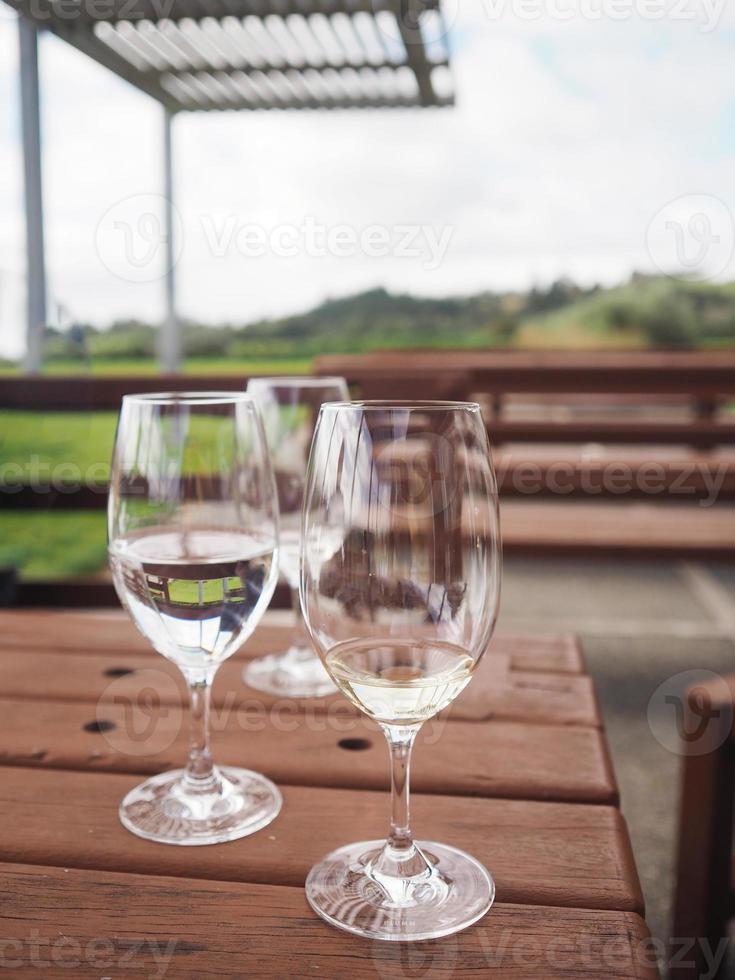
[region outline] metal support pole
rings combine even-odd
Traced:
[[[20,15],[18,20],[19,32],[21,111],[24,166],[27,263],[27,343],[24,367],[27,373],[38,373],[42,365],[43,338],[46,322],[46,273],[45,268],[39,91],[37,28]]]
[[[181,368],[182,349],[180,325],[176,312],[175,277],[175,253],[174,230],[172,126],[173,115],[168,109],[164,109],[164,206],[165,266],[165,318],[161,328],[159,348],[159,361],[161,370],[167,373],[177,373]]]

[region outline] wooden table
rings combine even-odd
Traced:
[[[302,891],[307,870],[338,844],[384,836],[388,820],[388,757],[381,733],[338,696],[299,703],[261,695],[241,684],[243,660],[285,646],[289,632],[282,616],[271,612],[243,651],[223,666],[215,683],[213,722],[215,759],[258,769],[280,783],[285,807],[273,824],[249,838],[214,847],[181,848],[148,843],[126,832],[117,821],[117,803],[141,776],[182,764],[186,751],[186,719],[177,670],[152,652],[121,612],[25,612],[0,613],[0,763],[0,969],[68,977],[206,977],[451,978],[497,975],[506,978],[647,978],[658,977],[643,915],[643,902],[593,689],[573,637],[498,636],[472,683],[450,710],[426,725],[416,747],[413,778],[413,823],[416,834],[464,847],[490,868],[497,882],[497,903],[483,921],[457,936],[424,944],[389,944],[356,939],[327,926],[310,911]]]

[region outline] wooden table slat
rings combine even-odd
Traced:
[[[174,664],[151,651],[145,654],[85,654],[65,653],[62,666],[58,653],[24,650],[7,645],[0,653],[0,690],[5,698],[37,698],[96,702],[124,698],[134,702],[142,688],[153,688],[162,704],[178,704],[189,699],[182,674]],[[481,661],[471,682],[447,712],[454,720],[483,721],[493,718],[551,724],[601,726],[591,678],[582,675],[516,671],[510,669],[509,657],[490,651]],[[232,708],[251,705],[257,710],[270,710],[282,703],[284,699],[246,687],[242,677],[243,665],[241,659],[231,658],[223,663],[216,676],[213,692],[213,704],[217,707],[228,705]],[[359,713],[340,693],[328,697],[308,700],[303,706],[318,713],[336,712],[353,716]]]
[[[603,734],[597,729],[495,721],[478,724],[434,718],[424,725],[418,739],[412,767],[412,785],[417,792],[613,804],[618,800],[617,788]],[[0,699],[3,732],[0,744],[0,764],[147,774],[181,765],[187,753],[186,714],[180,706],[162,706],[156,710],[138,702],[104,703],[97,708],[87,703]],[[280,784],[362,789],[384,789],[388,782],[388,761],[384,738],[376,725],[363,718],[311,714],[286,703],[280,712],[213,711],[213,750],[217,761],[261,770]],[[103,733],[86,730],[102,719],[115,727]],[[344,742],[368,745],[360,752],[339,746]]]
[[[399,980],[413,974],[404,944],[367,942],[327,927],[308,908],[302,888],[176,878],[7,864],[0,866],[1,936],[5,959],[13,957],[14,976],[27,972],[52,977],[73,975],[80,978],[119,975],[186,978],[221,977],[316,977],[338,980]],[[634,913],[496,904],[484,919],[463,933],[420,946],[422,975],[444,980],[496,974],[507,980],[584,977],[588,980],[653,980],[657,976],[646,924]]]
[[[310,867],[328,852],[349,841],[381,839],[388,832],[389,793],[284,786],[284,806],[277,820],[261,833],[221,847],[157,847],[123,830],[116,811],[124,794],[140,780],[131,776],[4,768],[0,782],[0,861],[262,883],[302,886]],[[615,808],[563,804],[421,795],[412,795],[412,818],[416,837],[450,843],[468,851],[490,868],[495,878],[499,901],[642,912],[643,901],[622,816]]]
[[[150,642],[133,627],[128,615],[123,610],[72,610],[66,611],[36,609],[0,611],[0,634],[5,649],[34,649],[58,653],[151,653]],[[535,634],[497,633],[492,641],[490,650],[510,657],[512,669],[558,673],[582,673],[583,660],[576,638],[570,634],[548,636]],[[269,611],[253,635],[235,656],[246,658],[258,656],[289,644],[291,633],[291,612]]]

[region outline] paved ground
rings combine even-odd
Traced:
[[[680,760],[662,744],[675,719],[663,702],[654,701],[649,717],[649,701],[659,685],[666,681],[673,693],[680,691],[694,678],[677,676],[690,670],[735,673],[735,567],[687,563],[591,562],[564,561],[526,562],[508,560],[506,566],[500,626],[544,632],[570,630],[580,634],[589,669],[595,678],[621,789],[623,812],[627,818],[646,899],[648,923],[656,936],[668,941],[673,880]]]

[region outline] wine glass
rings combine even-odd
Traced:
[[[301,599],[306,625],[328,672],[349,701],[381,726],[389,744],[392,772],[392,813],[388,840],[347,844],[326,857],[309,872],[305,893],[314,910],[331,924],[361,936],[387,940],[423,940],[451,934],[477,921],[491,906],[494,896],[493,878],[477,860],[450,845],[413,840],[409,825],[409,765],[412,745],[422,723],[450,704],[463,690],[488,646],[498,611],[501,567],[497,490],[486,431],[478,404],[450,402],[354,402],[322,406],[310,456],[303,519]]]
[[[294,615],[294,632],[289,649],[250,661],[244,671],[244,680],[252,688],[284,697],[318,697],[335,692],[335,687],[315,653],[304,627],[298,595],[302,504],[309,450],[319,410],[323,402],[349,399],[346,381],[340,377],[260,377],[249,380],[247,390],[256,401],[263,417],[278,492],[280,516],[279,543],[279,571],[290,588]]]
[[[128,793],[118,811],[123,826],[141,837],[170,844],[208,844],[240,838],[270,823],[281,809],[282,797],[276,786],[260,774],[239,768],[214,766],[208,743],[208,717],[211,685],[218,667],[248,639],[270,601],[277,579],[278,500],[262,423],[254,401],[246,393],[195,393],[127,395],[123,397],[113,456],[108,514],[109,555],[116,591],[133,621],[157,651],[180,668],[189,686],[191,702],[191,739],[187,768],[155,775]]]

